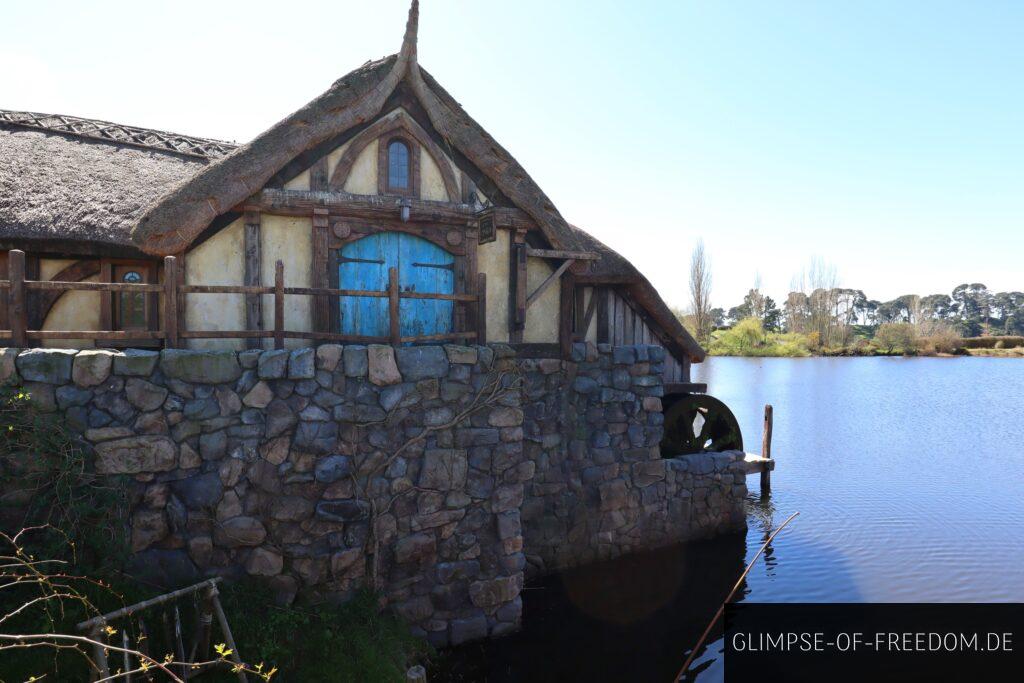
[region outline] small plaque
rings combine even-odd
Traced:
[[[480,219],[479,226],[479,244],[485,244],[496,240],[496,230],[493,215],[486,215]]]

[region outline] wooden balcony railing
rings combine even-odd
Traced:
[[[486,276],[481,272],[477,277],[476,294],[449,294],[400,291],[397,267],[389,269],[389,287],[385,290],[356,290],[284,286],[284,266],[282,261],[276,261],[274,286],[188,285],[182,283],[177,259],[172,256],[165,257],[162,284],[135,284],[104,282],[77,282],[30,280],[25,279],[25,253],[19,250],[10,250],[8,257],[8,280],[0,280],[0,296],[7,297],[9,330],[0,330],[0,339],[10,340],[10,346],[25,347],[31,341],[59,339],[91,339],[97,341],[121,341],[162,340],[166,348],[179,348],[186,339],[252,339],[273,338],[275,349],[282,349],[287,338],[329,342],[398,344],[427,342],[472,340],[476,343],[486,343]],[[161,330],[29,330],[26,292],[36,290],[123,292],[157,294],[162,300]],[[284,312],[285,296],[388,298],[389,332],[387,336],[357,335],[318,331],[285,330]],[[181,305],[187,296],[211,294],[273,295],[274,304],[274,325],[272,330],[190,330],[186,327]],[[441,334],[401,336],[400,299],[441,300],[467,306],[472,329]]]

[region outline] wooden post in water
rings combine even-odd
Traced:
[[[764,422],[762,448],[762,457],[766,459],[771,459],[771,444],[773,424],[773,406],[766,403],[764,411]],[[761,495],[764,496],[770,495],[771,490],[770,475],[770,471],[766,463],[761,470],[760,477]]]

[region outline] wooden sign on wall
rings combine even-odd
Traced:
[[[496,241],[496,230],[494,218],[492,214],[487,215],[482,217],[479,222],[479,244],[484,244]]]

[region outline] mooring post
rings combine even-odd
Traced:
[[[766,459],[771,459],[771,445],[773,422],[773,406],[766,403],[764,411],[764,422],[762,448],[762,457]],[[766,496],[770,494],[771,489],[770,474],[770,470],[767,463],[764,463],[760,474],[761,495]]]

